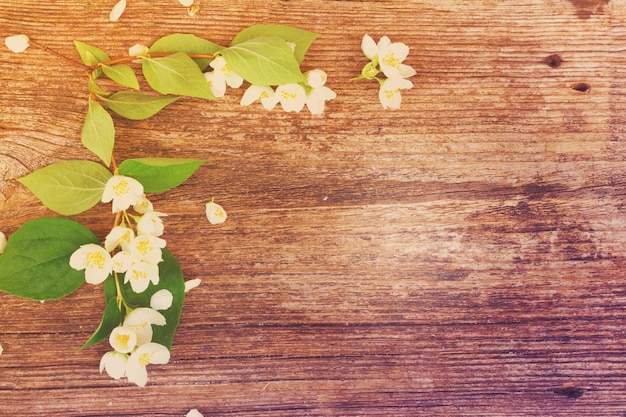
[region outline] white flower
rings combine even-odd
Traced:
[[[274,108],[278,101],[273,90],[269,87],[265,86],[254,85],[250,85],[246,90],[241,100],[240,104],[243,106],[247,106],[255,101],[260,100],[261,103],[266,110],[271,110]]]
[[[184,416],[187,417],[205,417],[196,409],[192,409]]]
[[[162,250],[160,250],[166,246],[166,241],[156,236],[150,235],[139,235],[133,239],[130,245],[130,252],[134,259],[150,263],[155,265],[162,261]]]
[[[128,314],[123,323],[123,327],[131,329],[136,335],[136,346],[140,346],[152,341],[153,330],[151,324],[162,326],[166,324],[166,318],[160,313],[154,309],[145,307],[141,307],[133,310]]]
[[[243,78],[234,72],[230,66],[222,56],[217,56],[210,64],[211,68],[213,68],[215,73],[216,79],[221,82],[225,82],[229,87],[234,88],[239,88],[243,82]]]
[[[100,284],[111,274],[113,264],[110,254],[102,247],[96,244],[87,244],[83,245],[72,254],[69,261],[71,267],[77,270],[85,270],[85,278],[87,283],[94,284]]]
[[[113,329],[109,337],[109,342],[112,347],[118,352],[123,353],[129,353],[137,346],[138,342],[138,337],[135,331],[127,326],[119,326]]]
[[[198,278],[194,279],[188,280],[184,282],[185,289],[185,293],[197,287],[201,284],[201,279]]]
[[[306,78],[306,82],[308,86],[312,87],[307,94],[305,103],[312,114],[322,114],[325,107],[325,102],[336,98],[336,93],[324,85],[327,79],[327,74],[323,71],[318,69],[316,70],[311,70],[304,74]]]
[[[149,48],[146,46],[142,44],[137,43],[130,47],[128,51],[130,57],[138,56],[142,56],[144,57],[148,56],[149,52]]]
[[[161,289],[153,294],[150,300],[150,307],[155,310],[165,310],[169,309],[172,305],[173,301],[173,295],[170,290],[165,289]]]
[[[110,20],[111,22],[115,22],[120,18],[124,11],[126,7],[126,0],[120,0],[113,8],[110,13]]]
[[[292,83],[278,86],[275,92],[275,94],[283,109],[288,112],[297,112],[301,111],[305,104],[306,100],[306,91],[300,84]]]
[[[170,353],[166,346],[151,342],[140,346],[130,356],[126,365],[126,375],[129,381],[134,383],[139,386],[145,386],[147,382],[148,378],[146,367],[149,364],[166,364],[170,358]]]
[[[224,222],[227,218],[227,214],[223,207],[213,201],[211,201],[205,205],[206,209],[206,216],[208,220],[211,224],[219,224]]]
[[[18,34],[20,35],[15,35],[5,38],[5,44],[8,49],[15,53],[20,53],[25,51],[30,45],[29,43],[30,41],[28,36],[24,34]]]
[[[144,214],[153,211],[153,207],[152,203],[148,200],[145,194],[143,194],[140,201],[136,204],[133,205],[133,209],[138,213],[140,214]]]
[[[0,232],[0,254],[2,254],[2,253],[6,247],[7,243],[7,239],[4,233],[2,232]]]
[[[126,251],[121,251],[117,253],[112,257],[113,266],[112,267],[113,271],[118,273],[122,273],[127,272],[132,265],[135,261],[130,252]]]
[[[400,89],[409,89],[413,87],[412,81],[402,78],[387,78],[382,84],[379,91],[379,99],[384,108],[396,109],[400,108],[401,98]]]
[[[3,349],[1,345],[0,346],[0,356],[3,352]]]
[[[144,193],[142,184],[133,178],[119,175],[114,175],[106,183],[101,202],[106,203],[112,201],[112,212],[115,213],[127,209],[131,206],[139,203],[142,199]]]
[[[225,81],[219,79],[219,77],[216,77],[216,72],[214,71],[204,72],[205,81],[206,80],[213,94],[216,98],[220,98],[224,96],[226,91],[226,85]]]
[[[127,354],[115,351],[111,351],[104,354],[100,362],[100,374],[106,369],[107,374],[114,379],[119,379],[125,376],[126,371],[125,371],[128,358]]]
[[[178,0],[181,5],[185,7],[189,7],[193,5],[194,1],[195,0]]]
[[[392,43],[388,37],[384,36],[379,41],[378,46],[378,61],[381,69],[388,78],[395,78],[399,77],[404,78],[408,78],[416,74],[416,71],[411,67],[402,63],[408,55],[409,51],[409,47],[403,43]]]
[[[109,233],[105,239],[104,247],[109,253],[119,246],[121,246],[122,250],[128,251],[131,243],[135,237],[134,231],[130,228],[122,226],[115,226]]]
[[[137,293],[143,293],[148,287],[150,282],[157,286],[159,282],[159,270],[158,265],[142,261],[135,261],[128,269],[125,274],[125,278],[124,282],[126,283],[130,282],[133,291]]]
[[[164,226],[161,217],[167,216],[167,214],[159,212],[153,211],[146,213],[142,216],[137,225],[137,231],[139,235],[146,235],[161,236],[164,231]]]

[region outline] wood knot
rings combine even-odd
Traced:
[[[545,64],[552,68],[557,68],[561,66],[561,65],[564,61],[560,55],[558,54],[552,54],[545,58],[544,61]]]
[[[583,92],[585,93],[590,91],[591,87],[588,83],[583,83],[585,82],[581,83],[577,83],[573,85],[572,84],[572,89],[577,90],[575,91]]]
[[[585,389],[576,387],[573,383],[566,383],[561,387],[553,390],[554,394],[565,396],[565,397],[575,399],[580,398],[583,396]]]

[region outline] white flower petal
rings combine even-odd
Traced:
[[[327,75],[325,71],[318,69],[308,71],[304,74],[306,81],[307,85],[313,88],[318,88],[324,86],[327,80]]]
[[[165,289],[161,289],[153,294],[150,300],[150,307],[155,310],[165,310],[169,309],[172,305],[173,301],[173,295],[170,290]]]
[[[156,236],[145,234],[147,235],[140,235],[134,238],[130,245],[130,254],[136,259],[156,265],[162,261],[162,250],[166,245],[166,241],[163,239]]]
[[[0,254],[2,254],[7,244],[7,239],[4,233],[2,232],[0,232]]]
[[[187,417],[205,417],[196,409],[192,409],[184,416]]]
[[[198,278],[194,279],[188,280],[184,282],[185,288],[185,293],[197,287],[201,284],[201,279]]]
[[[153,206],[149,199],[147,198],[145,194],[143,194],[140,200],[137,204],[133,205],[133,209],[138,213],[140,214],[144,214],[153,211]]]
[[[378,48],[375,42],[372,37],[367,34],[365,34],[362,40],[361,44],[361,48],[363,52],[366,56],[367,58],[372,59],[378,54]]]
[[[223,207],[215,202],[211,201],[205,205],[206,216],[208,220],[211,224],[220,224],[224,222],[227,218],[227,214]]]
[[[168,214],[159,212],[152,211],[147,213],[142,216],[137,225],[137,230],[139,235],[146,235],[161,236],[164,231],[164,227],[162,219],[159,217],[164,217]]]
[[[193,5],[194,1],[195,0],[178,0],[179,2],[182,6],[189,7]]]
[[[20,53],[25,51],[30,45],[30,41],[28,36],[24,34],[18,34],[20,35],[15,35],[5,38],[5,44],[9,50],[15,53]]]
[[[113,8],[110,13],[110,21],[112,22],[116,22],[121,16],[125,10],[127,3],[126,5],[126,0],[120,0]]]

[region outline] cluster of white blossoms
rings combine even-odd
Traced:
[[[147,364],[165,364],[169,362],[170,353],[167,347],[152,341],[153,330],[152,325],[162,326],[166,324],[166,318],[152,306],[164,309],[171,307],[173,297],[170,291],[164,289],[157,292],[151,297],[151,308],[145,307],[136,308],[128,313],[123,323],[112,331],[109,337],[109,343],[114,350],[105,353],[100,362],[100,372],[106,371],[108,375],[116,380],[125,377],[131,382],[142,387],[148,382]]]
[[[111,11],[109,17],[111,22],[116,22],[121,16],[124,12],[126,8],[127,4],[127,0],[119,0],[114,6]],[[177,0],[181,5],[185,7],[191,8],[195,0]],[[188,9],[189,14],[191,15],[192,11],[191,9]]]
[[[361,48],[363,52],[370,61],[363,68],[360,76],[354,79],[375,79],[380,82],[379,98],[381,103],[385,109],[389,108],[394,109],[400,108],[401,100],[401,95],[400,90],[405,89],[409,89],[413,87],[413,83],[407,79],[415,75],[416,71],[411,67],[402,63],[407,57],[409,52],[409,48],[406,44],[398,42],[394,43],[386,36],[383,36],[377,44],[367,33],[363,38],[361,44]],[[377,77],[382,72],[387,78],[383,80]]]
[[[168,216],[164,213],[153,211],[152,205],[143,192],[143,185],[133,178],[119,175],[113,175],[106,184],[102,199],[103,203],[112,202],[112,213],[121,213],[122,223],[113,227],[105,239],[104,246],[93,244],[83,245],[70,256],[70,267],[79,270],[85,270],[85,278],[87,283],[94,284],[101,284],[111,273],[125,273],[125,283],[130,283],[134,292],[141,293],[147,289],[150,282],[157,286],[159,279],[159,270],[158,265],[162,260],[162,250],[166,245],[165,240],[159,237],[164,233],[164,227],[161,217]],[[140,216],[130,215],[127,211],[131,206]],[[134,228],[126,222],[136,221]]]
[[[241,106],[247,106],[259,100],[266,110],[271,110],[279,103],[284,111],[291,112],[300,112],[306,106],[313,115],[322,114],[325,108],[325,102],[336,98],[336,93],[325,85],[328,75],[322,70],[316,69],[304,73],[305,81],[302,83],[292,83],[277,86],[275,90],[268,86],[250,85],[243,94],[240,102]],[[225,96],[227,86],[231,88],[239,88],[243,83],[244,79],[233,71],[223,57],[217,56],[210,64],[212,71],[205,72],[205,77],[214,95],[218,98]]]

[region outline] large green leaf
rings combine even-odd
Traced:
[[[101,67],[105,75],[117,83],[125,87],[128,87],[139,91],[139,84],[136,76],[133,69],[130,66],[122,64],[110,66],[102,65]]]
[[[148,193],[155,193],[168,190],[177,186],[190,177],[196,170],[201,165],[205,162],[204,160],[171,158],[140,158],[136,159],[128,159],[122,162],[119,167],[119,174],[132,177],[138,180],[144,187],[144,191]]]
[[[294,54],[298,62],[302,63],[305,57],[307,51],[311,45],[319,35],[319,34],[308,31],[298,28],[288,26],[273,24],[259,24],[248,27],[237,34],[230,45],[236,45],[248,40],[260,37],[277,37],[295,45]]]
[[[95,154],[108,166],[110,165],[115,139],[115,129],[113,120],[109,113],[96,101],[90,99],[87,113],[81,134],[81,141],[86,148]]]
[[[121,289],[125,302],[131,307],[135,308],[140,307],[149,307],[151,298],[154,293],[162,289],[167,289],[173,294],[173,303],[169,309],[159,311],[166,317],[166,325],[162,326],[153,326],[153,336],[152,341],[163,345],[171,349],[173,337],[179,322],[184,300],[184,279],[179,263],[169,251],[163,249],[162,253],[163,257],[163,262],[159,263],[159,281],[158,285],[149,284],[149,287],[143,292],[139,294],[134,292],[131,287],[130,283],[122,284]]]
[[[116,298],[111,298],[106,305],[100,324],[88,340],[79,350],[81,350],[98,343],[108,337],[115,328],[121,324],[124,318],[124,313],[118,306]]]
[[[46,207],[63,215],[72,215],[81,213],[92,207],[100,201],[107,181],[112,175],[105,167],[93,161],[73,160],[53,164],[38,170],[18,180],[39,198]]]
[[[78,222],[69,219],[57,218],[41,218],[25,222],[9,239],[6,247],[0,258],[0,290],[21,297],[38,300],[47,300],[60,298],[70,294],[80,287],[85,281],[85,271],[77,271],[70,267],[69,259],[73,252],[82,245],[90,243],[99,243],[97,237],[88,229]]]
[[[187,96],[207,99],[212,100],[216,99],[209,86],[202,72],[196,63],[184,52],[180,52],[166,57],[156,58],[142,58],[142,69],[145,79],[154,90],[162,94],[170,94]]]
[[[119,92],[107,97],[98,96],[107,106],[110,109],[121,116],[133,120],[142,120],[150,117],[157,113],[165,107],[180,98],[176,96],[151,96],[141,93],[127,91],[129,92]]]
[[[189,54],[213,55],[224,48],[222,46],[191,34],[185,34],[175,33],[163,37],[157,40],[149,49],[149,53],[172,53],[183,52]],[[208,58],[193,58],[194,62],[203,70],[209,65],[212,59]]]
[[[293,51],[286,41],[277,37],[258,37],[237,44],[223,50],[221,54],[234,72],[242,77],[251,84],[268,86],[303,82],[304,78]]]

